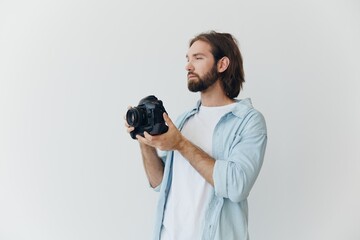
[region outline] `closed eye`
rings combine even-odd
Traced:
[[[196,60],[201,60],[205,58],[205,55],[202,53],[195,53],[190,56],[186,55],[187,62],[191,61],[190,60],[190,58],[192,58]]]

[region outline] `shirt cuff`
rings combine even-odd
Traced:
[[[228,161],[220,160],[216,160],[215,162],[213,174],[214,185],[215,195],[219,197],[228,198],[227,181],[227,170],[229,162]]]

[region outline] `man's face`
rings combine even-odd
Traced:
[[[215,62],[212,54],[210,44],[200,40],[193,43],[193,44],[189,49],[186,57],[187,57],[188,62],[186,66],[188,81],[188,89],[193,92],[203,91],[214,84],[218,80],[219,76]]]

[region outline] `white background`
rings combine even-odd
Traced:
[[[239,98],[251,97],[255,107],[266,116],[269,139],[263,168],[249,198],[250,216],[249,228],[252,240],[360,240],[360,203],[360,1],[346,0],[203,1],[93,1],[70,0],[54,1],[15,1],[0,0],[0,240],[80,240],[151,239],[157,195],[148,187],[140,157],[137,143],[128,136],[123,127],[123,117],[128,105],[136,105],[142,97],[153,93],[163,101],[172,119],[193,105],[199,96],[188,91],[186,85],[185,56],[189,39],[202,31],[213,30],[232,33],[239,41],[245,64],[246,84]]]

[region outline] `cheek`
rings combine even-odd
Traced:
[[[210,65],[203,65],[199,67],[199,72],[200,70],[203,74],[207,73],[212,70],[212,66]]]
[[[200,73],[204,73],[202,72],[206,71],[206,65],[204,64],[199,63],[194,65],[195,71],[199,72]]]

